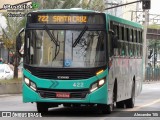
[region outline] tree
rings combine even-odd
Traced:
[[[21,28],[23,28],[25,24],[25,20],[26,22],[25,18],[19,17],[7,17],[7,14],[3,14],[4,17],[6,18],[7,26],[4,30],[4,28],[2,28],[2,34],[3,32],[2,39],[3,44],[4,42],[4,47],[8,49],[9,53],[11,52],[13,54],[14,58],[14,78],[17,78],[18,76],[18,64],[17,59],[19,59],[18,55],[17,57],[16,48],[16,37]]]
[[[148,27],[148,28],[155,29],[160,29],[160,25],[159,25],[155,23],[154,24],[150,24]]]
[[[105,8],[103,0],[40,0],[42,1],[36,0],[32,0],[33,3],[39,3],[40,5],[41,6],[35,9],[61,9],[78,8],[89,9],[98,11],[102,12],[104,9]],[[4,14],[5,17],[7,22],[7,28],[2,28],[3,34],[3,41],[4,45],[8,50],[8,51],[13,53],[15,57],[14,63],[14,77],[17,78],[18,76],[18,68],[17,70],[18,64],[17,60],[16,45],[16,37],[21,28],[23,28],[25,25],[26,19],[21,17],[7,17],[7,14]]]
[[[89,9],[99,11],[101,12],[104,11],[105,5],[103,0],[41,0],[40,5],[40,9],[63,9],[78,8]],[[32,2],[39,3],[39,0],[32,0]]]

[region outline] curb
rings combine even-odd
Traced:
[[[0,84],[0,95],[7,94],[18,94],[22,93],[22,84],[20,83],[13,83],[9,84]]]

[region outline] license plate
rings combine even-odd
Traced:
[[[61,92],[57,92],[56,94],[56,98],[70,98],[70,93]]]

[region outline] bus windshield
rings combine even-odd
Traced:
[[[101,66],[106,65],[105,48],[104,39],[105,41],[105,32],[103,31],[93,31],[85,30],[85,31],[82,36],[79,36],[81,35],[83,30],[50,30],[47,29],[43,30],[29,30],[27,33],[29,37],[28,37],[27,41],[28,43],[27,48],[29,52],[27,52],[28,60],[30,65],[38,67],[59,67],[57,68],[69,67],[73,68],[78,67],[86,68],[93,67],[97,67]],[[80,38],[75,46],[73,46],[78,37]]]

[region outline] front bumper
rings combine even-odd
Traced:
[[[107,104],[108,96],[108,91],[107,84],[108,84],[107,80],[106,80],[105,84],[96,90],[91,93],[90,94],[89,90],[92,84],[101,79],[105,78],[107,79],[107,77],[108,73],[106,69],[102,74],[92,77],[88,79],[78,80],[55,80],[41,79],[32,75],[32,74],[24,69],[23,68],[24,77],[26,77],[36,84],[37,88],[50,90],[50,92],[57,90],[63,90],[64,92],[69,90],[72,91],[77,90],[81,92],[83,92],[84,89],[88,89],[88,92],[84,98],[44,98],[38,93],[40,92],[35,91],[25,84],[25,83],[23,80],[22,86],[23,98],[23,102],[43,102],[62,103],[84,103],[102,104]],[[75,87],[74,85],[76,82],[77,86]],[[78,84],[79,83],[82,85],[78,86]]]
[[[23,84],[23,102],[45,102],[60,103],[87,103],[102,104],[107,104],[107,84],[105,84],[100,88],[91,93],[87,94],[85,98],[79,99],[81,98],[62,98],[64,99],[60,98],[42,98],[39,93],[36,92],[30,88],[24,83]]]

